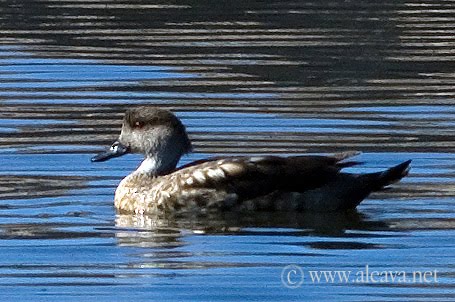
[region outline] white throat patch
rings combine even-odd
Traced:
[[[148,174],[156,175],[158,171],[158,167],[156,159],[152,157],[146,157],[136,171],[141,173]]]

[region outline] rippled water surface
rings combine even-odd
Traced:
[[[0,1],[0,301],[198,301],[280,301],[301,300],[324,301],[454,301],[455,294],[455,84],[455,2],[451,1],[196,1]],[[110,144],[117,136],[124,108],[142,104],[152,104],[173,110],[187,126],[196,151],[183,159],[182,164],[211,155],[327,153],[361,149],[363,166],[349,169],[354,172],[377,171],[408,159],[414,160],[410,176],[390,189],[371,195],[354,213],[338,214],[271,213],[245,214],[224,213],[207,217],[186,216],[171,218],[118,215],[113,207],[113,193],[119,181],[139,164],[140,157],[133,155],[98,164],[90,163],[90,156]],[[417,280],[368,280],[358,277],[365,271],[395,272],[397,277],[417,275]],[[348,282],[341,278],[312,280],[311,271],[351,271]],[[426,282],[417,274],[427,272]]]

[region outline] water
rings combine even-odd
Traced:
[[[0,180],[0,296],[2,301],[117,301],[134,300],[215,301],[281,301],[298,300],[331,301],[454,301],[455,114],[454,107],[455,60],[453,49],[454,5],[451,1],[388,1],[383,3],[339,1],[231,1],[224,3],[205,1],[95,1],[6,1],[0,2]],[[413,158],[412,174],[391,189],[374,194],[360,205],[356,213],[336,214],[268,213],[235,215],[228,213],[206,217],[137,217],[117,214],[113,206],[113,193],[120,179],[137,166],[140,158],[134,155],[94,165],[89,158],[115,140],[124,108],[142,104],[152,104],[173,110],[186,123],[196,151],[182,160],[182,164],[211,155],[326,153],[361,149],[363,166],[349,169],[354,172],[372,172]],[[368,267],[369,271],[405,273],[411,280],[379,282],[357,279]],[[349,281],[312,281],[311,271],[351,271]],[[289,265],[298,264],[304,275],[303,283],[294,289],[286,287],[300,281],[300,271],[283,270]],[[426,283],[418,273],[427,273]]]

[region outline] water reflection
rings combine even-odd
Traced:
[[[253,236],[269,235],[274,232],[291,236],[320,236],[353,238],[357,237],[352,231],[364,232],[385,231],[391,231],[387,223],[379,221],[374,221],[356,211],[341,213],[320,213],[264,212],[252,213],[230,212],[193,215],[187,214],[172,217],[155,215],[116,214],[116,225],[118,229],[116,236],[119,245],[130,245],[155,247],[160,246],[164,243],[171,246],[178,245],[182,237],[189,234],[204,235],[213,235],[217,234],[230,235]],[[359,239],[369,235],[358,235]]]

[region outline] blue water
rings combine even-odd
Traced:
[[[453,301],[455,284],[455,210],[455,165],[453,61],[445,48],[432,42],[450,38],[451,20],[427,21],[435,16],[426,7],[445,12],[445,2],[414,3],[414,13],[400,3],[294,2],[247,3],[234,1],[221,8],[205,2],[184,1],[183,7],[162,6],[143,1],[124,3],[33,2],[17,11],[9,0],[0,6],[5,22],[0,35],[0,183],[0,301],[212,301],[430,301]],[[114,191],[120,180],[138,166],[141,156],[131,155],[96,164],[89,161],[92,155],[109,146],[119,135],[122,114],[128,106],[151,104],[173,110],[187,126],[195,151],[182,159],[180,165],[211,156],[247,154],[324,154],[349,150],[363,151],[357,159],[364,164],[346,170],[355,173],[378,171],[412,158],[412,173],[401,182],[371,196],[352,213],[307,214],[303,213],[225,213],[216,215],[169,218],[118,214],[113,206]],[[378,274],[426,274],[427,280],[390,281],[357,280],[367,267]],[[311,280],[314,272],[326,272],[351,273],[349,280],[332,279]],[[411,40],[420,47],[412,47],[403,42]],[[300,270],[290,272],[289,265],[297,265]],[[440,84],[435,85],[435,68]]]

